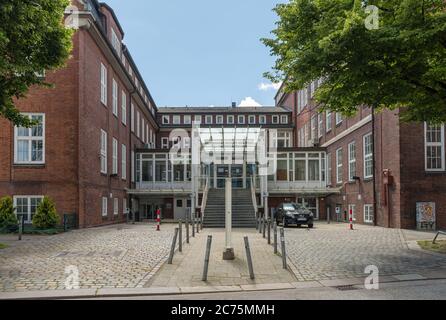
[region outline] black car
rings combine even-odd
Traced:
[[[309,228],[313,228],[314,219],[313,214],[310,210],[299,204],[293,203],[281,203],[276,209],[275,219],[278,225],[281,224],[286,227],[290,224],[295,224],[299,227],[306,224]]]

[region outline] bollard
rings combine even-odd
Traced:
[[[199,218],[196,218],[196,230],[197,234],[200,232],[199,227]]]
[[[192,227],[192,237],[195,237],[195,218],[193,217],[191,217]]]
[[[207,281],[208,268],[209,264],[210,254],[212,241],[212,237],[213,236],[209,235],[207,241],[206,251],[205,256],[204,267],[203,272],[202,281]]]
[[[23,216],[20,216],[19,225],[19,231],[18,240],[20,241],[22,240],[23,228],[23,220],[24,222]]]
[[[176,241],[178,236],[179,230],[178,228],[175,228],[175,231],[171,247],[170,256],[169,254],[168,264],[172,264],[173,260],[174,253],[175,251]]]
[[[263,218],[259,217],[259,223],[258,221],[259,225],[259,228],[258,229],[260,235],[262,232],[262,219]]]
[[[284,228],[280,228],[280,232],[281,248],[282,259],[283,265],[283,269],[287,269],[286,252],[285,243]]]
[[[182,221],[180,218],[179,223],[179,252],[182,252]]]
[[[273,228],[273,233],[274,249],[274,254],[277,254],[278,252],[277,234],[277,223],[278,222],[274,221]]]
[[[266,220],[267,219],[263,218],[262,228],[263,230],[263,237],[265,240],[266,236]]]
[[[249,243],[248,237],[244,237],[245,246],[247,259],[248,266],[250,277],[250,279],[254,280],[255,278],[253,267],[252,260]]]
[[[190,243],[189,236],[189,220],[187,216],[186,217],[186,223],[185,221],[186,225],[186,243],[188,244]]]
[[[354,210],[350,209],[349,214],[350,230],[354,230],[353,227],[353,211]]]
[[[271,221],[272,220],[268,219],[268,222],[267,225],[268,223],[267,234],[268,243],[270,246],[271,242]]]
[[[200,220],[200,229],[202,232],[203,228],[203,217],[201,217]]]

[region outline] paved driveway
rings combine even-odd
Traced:
[[[290,227],[285,230],[288,257],[297,269],[297,276],[300,281],[317,280],[326,280],[359,277],[364,276],[364,270],[369,265],[378,266],[380,275],[389,275],[412,274],[444,271],[446,276],[446,257],[437,256],[409,249],[406,241],[425,238],[432,239],[433,235],[419,232],[356,225],[354,231],[348,230],[348,224],[327,224],[322,222],[317,224],[313,230]]]
[[[0,236],[0,242],[9,245],[6,249],[0,250],[0,292],[10,291],[44,290],[65,289],[65,284],[68,274],[65,274],[67,266],[76,266],[79,271],[80,288],[112,288],[141,287],[152,276],[152,272],[157,270],[157,266],[168,254],[173,234],[174,225],[163,224],[161,232],[155,232],[155,225],[145,225],[122,225],[80,230],[54,236],[26,236],[23,241],[18,242],[16,237],[6,236]]]

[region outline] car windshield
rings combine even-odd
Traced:
[[[294,211],[295,210],[299,208],[296,205],[292,204],[284,204],[283,206],[284,210],[290,210]]]

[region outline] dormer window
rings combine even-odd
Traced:
[[[275,124],[279,124],[279,116],[277,115],[273,115],[272,118],[272,123]]]
[[[264,115],[260,115],[259,118],[259,124],[266,124],[266,116]]]
[[[113,48],[115,49],[119,56],[121,53],[121,45],[120,41],[113,28],[111,30],[111,40]]]
[[[227,118],[227,124],[234,124],[234,115],[228,115]]]
[[[221,115],[217,115],[216,118],[216,123],[219,124],[223,124],[223,116]]]
[[[168,115],[164,115],[163,117],[162,115],[162,123],[165,124],[169,124],[170,122],[170,117]]]
[[[174,115],[173,118],[173,124],[175,125],[179,125],[181,123],[181,119],[179,115]]]
[[[243,115],[239,115],[238,118],[238,124],[245,124],[245,116]]]
[[[250,115],[248,119],[249,124],[255,124],[256,120],[256,117],[254,115]]]

